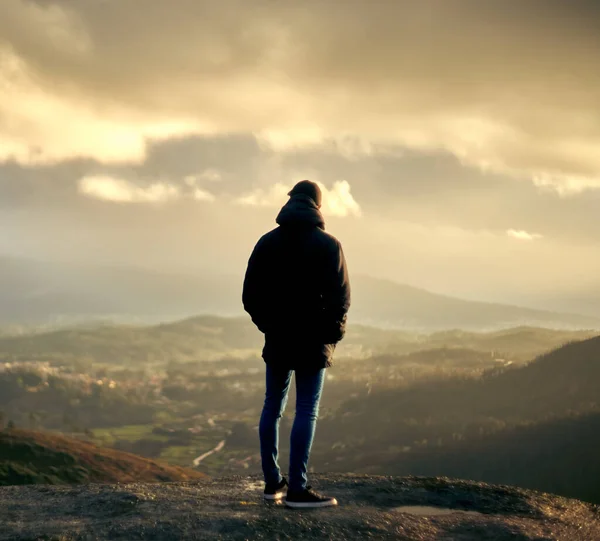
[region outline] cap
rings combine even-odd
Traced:
[[[315,183],[311,181],[307,180],[302,180],[296,184],[288,194],[290,196],[302,194],[307,196],[311,198],[316,203],[317,207],[321,208],[322,199],[322,195],[320,187]]]

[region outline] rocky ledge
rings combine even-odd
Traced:
[[[440,478],[405,478],[325,474],[312,476],[314,487],[335,496],[341,504],[337,507],[313,510],[290,510],[281,505],[268,505],[262,502],[262,484],[258,477],[233,477],[178,483],[59,486],[14,486],[0,488],[0,540],[141,540],[224,539],[240,540],[309,539],[388,539],[417,541],[442,540],[464,541],[471,540],[550,540],[587,541],[600,540],[600,507],[579,501],[517,488]]]

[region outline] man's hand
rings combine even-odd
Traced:
[[[344,338],[346,329],[346,315],[340,320],[336,320],[330,321],[324,324],[322,328],[322,338],[324,343],[335,344],[339,342]]]

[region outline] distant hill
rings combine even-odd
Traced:
[[[197,314],[241,315],[241,279],[225,275],[163,273],[148,269],[126,266],[101,266],[59,263],[7,257],[0,257],[0,325],[21,324],[25,325],[60,324],[69,324],[77,322],[104,319],[111,321],[151,322],[188,317]]]
[[[419,288],[364,276],[355,276],[353,280],[353,295],[352,318],[363,323],[421,330],[452,329],[488,330],[521,326],[531,326],[561,328],[600,328],[600,319],[594,317],[545,311],[502,304],[468,301],[429,292]]]
[[[341,347],[362,344],[375,345],[378,352],[391,353],[409,353],[423,349],[464,348],[493,353],[496,358],[509,353],[518,356],[519,360],[528,361],[539,355],[568,343],[589,338],[595,336],[595,330],[565,330],[523,326],[486,332],[455,329],[422,334],[390,330],[382,330],[365,326],[349,325],[349,331]]]
[[[241,298],[243,268],[235,275],[167,273],[134,267],[77,265],[0,257],[0,325],[25,325],[64,324],[101,319],[124,322],[154,322],[187,317],[199,314],[210,314],[234,316],[243,314]],[[352,322],[380,326],[425,331],[452,329],[490,330],[524,325],[571,329],[600,328],[600,318],[530,309],[507,305],[468,301],[432,293],[418,288],[365,276],[352,276],[353,301],[351,314]]]
[[[600,487],[597,481],[600,476],[600,457],[598,450],[600,443],[600,413],[579,416],[572,416],[534,424],[529,424],[501,431],[494,434],[474,437],[443,448],[423,448],[399,456],[389,462],[367,469],[372,473],[383,473],[395,475],[414,475],[462,477],[487,482],[514,485],[577,498],[600,504]]]
[[[480,382],[467,385],[461,392],[463,396],[461,401],[472,400],[471,404],[477,404],[477,411],[482,415],[489,415],[494,417],[539,419],[565,415],[570,412],[582,412],[600,409],[600,387],[597,383],[600,379],[600,335],[588,339],[572,342],[539,356],[528,364],[490,374]]]
[[[508,422],[525,420],[534,421],[565,415],[571,412],[584,412],[600,410],[600,336],[566,344],[524,365],[501,367],[486,374],[481,378],[449,378],[444,380],[423,382],[406,389],[395,389],[375,392],[349,400],[341,409],[348,413],[357,432],[374,431],[371,437],[376,439],[383,434],[393,434],[394,424],[404,418],[412,417],[419,421],[438,419],[441,424],[458,419],[465,423],[478,418],[492,418]],[[402,415],[385,415],[381,412],[397,412]],[[367,419],[376,419],[376,422],[367,423]],[[369,427],[364,429],[360,426],[366,423]]]
[[[572,342],[540,356],[522,368],[502,372],[484,382],[486,392],[498,397],[504,394],[508,398],[500,402],[507,411],[516,411],[525,407],[539,412],[556,413],[570,409],[578,412],[582,407],[591,408],[600,406],[600,387],[597,383],[600,379],[600,335],[584,340]]]
[[[322,427],[328,436],[337,431],[348,439],[364,440],[363,450],[372,457],[361,458],[359,462],[376,464],[385,461],[386,449],[397,447],[418,447],[417,454],[423,452],[432,440],[439,447],[462,445],[454,442],[465,440],[464,455],[469,442],[477,442],[479,436],[499,432],[498,439],[514,437],[515,447],[522,446],[521,451],[526,454],[527,427],[512,435],[502,431],[530,423],[532,434],[552,433],[554,425],[557,437],[547,445],[547,452],[551,454],[568,445],[571,438],[583,440],[574,434],[578,431],[583,433],[600,422],[600,336],[570,343],[538,357],[526,365],[502,367],[489,371],[479,378],[449,378],[418,383],[405,389],[377,390],[348,400],[339,408],[340,416],[336,421],[323,420]],[[557,419],[588,415],[592,417],[569,424]],[[550,423],[547,430],[533,426],[539,423]],[[339,465],[345,468],[352,468],[352,462]],[[426,440],[425,446],[419,448],[419,444]],[[359,456],[354,450],[350,455]]]
[[[11,336],[0,336],[0,360],[43,360],[61,362],[76,360],[125,365],[138,362],[192,361],[221,359],[225,357],[244,358],[259,356],[264,340],[248,317],[231,318],[212,316],[199,316],[173,322],[154,325],[105,324],[74,325],[56,330]],[[345,338],[337,350],[339,356],[358,356],[374,354],[407,354],[424,349],[464,348],[502,355],[508,351],[519,360],[525,360],[566,342],[589,337],[591,332],[522,327],[486,333],[471,332],[456,330],[425,334],[350,324]]]
[[[248,318],[226,318],[214,316],[199,316],[185,320],[156,325],[102,324],[71,326],[59,330],[5,337],[0,337],[0,358],[23,357],[31,359],[84,359],[113,364],[125,364],[130,361],[137,362],[163,362],[171,360],[209,360],[213,357],[260,350],[262,337]]]
[[[600,459],[597,452],[600,439],[600,336],[565,345],[538,357],[528,364],[514,367],[499,367],[480,378],[457,377],[418,383],[405,389],[376,390],[349,400],[340,406],[336,418],[323,420],[320,424],[322,437],[316,448],[326,460],[326,465],[339,471],[356,471],[376,474],[446,476],[469,478],[494,483],[512,484],[600,503],[600,492],[597,481],[600,471]],[[351,447],[333,452],[327,449],[337,441],[355,442]]]
[[[204,475],[193,470],[166,465],[128,453],[111,449],[98,447],[94,444],[50,433],[11,429],[0,430],[0,485],[48,484],[150,482],[165,481],[189,481],[204,478]]]

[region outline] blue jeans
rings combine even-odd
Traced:
[[[266,395],[259,426],[262,467],[266,484],[278,484],[282,478],[278,462],[279,422],[287,402],[292,373],[295,372],[296,388],[296,413],[291,433],[289,471],[289,491],[303,491],[307,485],[307,468],[318,416],[319,405],[325,377],[325,369],[307,371],[303,370],[288,370],[276,369],[267,365],[266,374]]]

